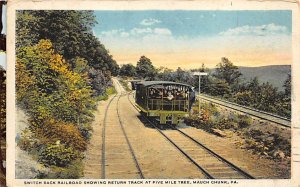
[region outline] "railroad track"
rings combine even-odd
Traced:
[[[155,122],[151,121],[147,117],[143,116],[144,121],[150,124],[154,128],[163,136],[174,146],[189,160],[209,179],[253,179],[255,178],[243,170],[227,160],[211,150],[210,149],[182,131],[174,127],[169,127],[174,130],[162,131]],[[140,111],[129,98],[129,92],[128,94],[128,99],[137,111]]]
[[[290,119],[280,116],[266,112],[255,109],[250,107],[244,106],[238,104],[223,100],[214,98],[207,96],[201,95],[200,98],[206,101],[211,102],[218,105],[228,108],[250,115],[270,122],[275,123],[281,126],[291,128],[291,123]]]
[[[102,178],[139,178],[143,179],[144,177],[141,169],[137,160],[133,149],[127,135],[123,125],[119,110],[119,102],[120,98],[125,95],[120,94],[116,94],[109,102],[106,108],[103,124],[102,141]],[[112,104],[116,104],[116,109],[113,109],[113,112],[108,113],[112,106]],[[107,120],[109,119],[113,120],[116,116],[118,122]],[[115,116],[109,116],[113,114]],[[116,148],[118,151],[117,153]]]

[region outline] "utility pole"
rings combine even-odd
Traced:
[[[198,107],[199,112],[199,116],[201,116],[200,104],[200,100],[201,86],[201,76],[206,76],[209,74],[205,72],[194,72],[193,75],[198,76],[199,76],[199,85],[198,89],[199,87],[198,92],[198,105],[199,109]]]

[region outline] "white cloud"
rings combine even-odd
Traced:
[[[129,33],[125,32],[121,32],[120,35],[122,37],[129,37],[131,35]]]
[[[153,33],[160,35],[172,35],[172,33],[169,29],[163,28],[155,28],[153,31]]]
[[[134,28],[130,30],[130,34],[132,35],[136,35],[143,34],[151,33],[154,31],[150,28]]]
[[[108,31],[105,31],[101,32],[100,37],[104,37],[119,38],[117,37],[126,38],[130,37],[135,38],[144,38],[150,36],[171,36],[172,34],[172,33],[169,29],[165,28],[134,28],[126,32],[124,29],[116,29]]]
[[[122,32],[124,32],[124,29],[113,29],[115,30],[105,31],[101,32],[101,36],[106,36],[106,37],[110,36],[114,36],[118,35]]]
[[[247,25],[239,27],[238,27],[231,29],[226,30],[228,31],[220,32],[219,35],[226,36],[245,36],[249,35],[260,36],[270,35],[279,34],[287,34],[287,29],[285,26],[277,25],[273,23],[270,23],[272,24],[257,26],[251,26]]]
[[[199,62],[210,63],[213,68],[219,61],[221,56],[225,56],[231,59],[239,65],[253,65],[257,64],[264,65],[275,63],[281,64],[290,63],[291,45],[291,37],[284,27],[273,24],[263,26],[244,26],[239,28],[235,28],[211,37],[202,37],[204,36],[192,37],[184,36],[178,37],[174,36],[169,28],[152,28],[148,27],[134,28],[128,31],[123,29],[102,32],[100,39],[120,63],[130,63],[134,62],[143,54],[150,57],[154,62],[167,67],[177,67],[179,62],[181,67],[191,67],[191,62],[196,66]],[[267,34],[263,36],[259,35],[261,30],[266,30],[270,33],[280,33],[278,34]],[[103,33],[107,34],[107,37],[104,37]]]
[[[141,25],[148,26],[159,23],[161,23],[161,21],[156,19],[150,18],[149,19],[145,19],[140,22]]]

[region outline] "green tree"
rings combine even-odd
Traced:
[[[90,80],[88,78],[86,73],[80,73],[71,71],[67,62],[63,59],[61,55],[55,53],[49,40],[41,40],[38,44],[32,47],[27,47],[19,48],[17,55],[17,73],[16,78],[17,84],[17,100],[19,105],[26,110],[29,115],[33,117],[35,121],[42,123],[43,119],[54,117],[58,120],[75,123],[86,123],[92,120],[92,116],[91,111],[94,106],[94,102],[91,96],[93,93],[90,86],[88,84]],[[81,59],[77,59],[77,64],[83,64],[87,63]]]
[[[155,79],[158,80],[173,81],[172,78],[172,73],[174,72],[170,69],[162,66],[157,69],[157,74]]]
[[[201,93],[208,93],[208,95],[210,91],[210,87],[213,81],[214,80],[210,80],[210,71],[207,67],[206,68],[204,63],[202,63],[201,68],[197,69],[193,69],[192,72],[207,72],[208,74],[208,76],[201,76],[200,83],[201,89]],[[199,86],[199,78],[200,77],[196,76],[195,75],[194,80],[193,86],[194,85],[197,90]]]
[[[59,54],[56,53],[50,40],[40,40],[37,45],[31,46],[21,47],[17,49],[16,66],[16,89],[17,103],[28,115],[29,126],[27,130],[27,136],[21,134],[21,140],[17,142],[21,149],[30,150],[34,149],[34,153],[39,159],[38,161],[46,165],[52,165],[62,167],[67,167],[70,163],[76,159],[82,159],[82,153],[86,148],[90,134],[91,128],[90,124],[93,119],[92,111],[95,107],[95,101],[92,96],[93,92],[89,84],[90,80],[88,77],[88,62],[82,58],[73,58],[74,67],[70,69],[70,64]],[[59,149],[44,151],[58,146],[64,149]]]
[[[209,94],[213,95],[214,96],[220,96],[225,97],[229,98],[228,97],[230,93],[230,87],[228,83],[224,80],[217,79],[213,78],[212,78],[208,80],[210,86],[209,90]]]
[[[142,55],[137,63],[136,70],[137,76],[138,76],[145,79],[152,80],[154,79],[157,73],[157,71],[153,65],[150,59]]]
[[[288,76],[284,83],[283,88],[284,86],[284,94],[283,94],[281,99],[282,101],[278,107],[277,106],[277,111],[281,113],[281,114],[290,118],[291,116],[291,74],[288,74]]]
[[[120,69],[119,75],[120,74],[122,76],[127,76],[132,77],[136,76],[136,70],[135,66],[134,66],[131,64],[124,64]]]
[[[119,70],[119,66],[105,47],[93,34],[92,28],[96,23],[95,16],[92,11],[59,10],[53,10],[49,11],[41,10],[23,10],[17,11],[16,32],[17,33],[16,40],[17,49],[23,46],[31,46],[37,44],[42,39],[48,39],[52,42],[54,50],[61,55],[63,55],[67,62],[70,63],[70,67],[74,69],[75,63],[74,65],[75,60],[73,58],[79,57],[85,59],[90,67],[97,70],[97,72],[102,74],[107,71],[110,71],[112,75],[117,75]],[[96,84],[91,86],[95,89],[99,87]],[[102,93],[102,87],[101,90],[96,90],[96,93]],[[95,83],[98,81],[93,81],[91,82]]]
[[[284,91],[286,98],[291,98],[291,74],[288,74],[288,76],[284,83],[283,88],[284,86]]]
[[[215,77],[221,79],[221,80],[225,80],[230,86],[237,82],[240,76],[242,75],[238,69],[238,67],[234,65],[231,61],[228,60],[228,58],[222,57],[221,62],[218,64],[214,74]]]

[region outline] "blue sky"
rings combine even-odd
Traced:
[[[163,66],[175,69],[179,66],[186,69],[197,68],[203,63],[208,67],[215,67],[220,61],[221,57],[227,57],[237,65],[242,66],[259,66],[279,64],[291,64],[291,50],[292,12],[287,10],[269,11],[196,11],[176,10],[172,11],[150,10],[141,10],[139,11],[95,11],[96,17],[98,23],[93,29],[94,33],[112,54],[119,64],[123,64],[127,63],[136,64],[141,55],[145,55],[152,60],[155,66]]]
[[[179,11],[157,11],[154,10],[150,11],[95,11],[99,25],[95,29],[95,33],[99,34],[103,31],[107,31],[117,29],[124,29],[124,31],[128,31],[134,28],[143,28],[147,26],[165,28],[169,29],[175,37],[182,36],[194,37],[203,36],[211,36],[227,30],[231,28],[239,27],[247,25],[250,26],[254,26],[267,25],[271,23],[282,26],[287,27],[287,32],[291,33],[291,11]],[[143,20],[148,20],[148,22],[143,22]]]

